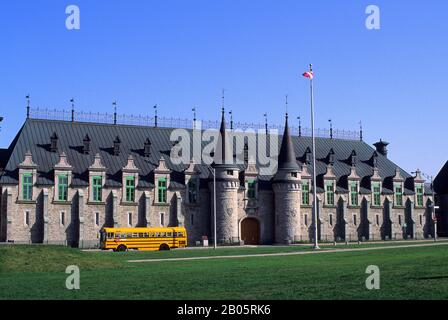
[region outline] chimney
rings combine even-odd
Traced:
[[[113,151],[115,156],[118,156],[120,153],[120,147],[121,141],[118,135],[113,142],[114,146],[113,149],[114,149]]]
[[[50,152],[57,152],[58,150],[58,137],[55,131],[51,136],[50,139],[51,140],[50,147]]]
[[[357,160],[357,155],[355,150],[353,150],[350,157],[350,160],[352,167],[356,166]]]
[[[89,154],[90,152],[90,146],[91,140],[88,134],[87,133],[83,140],[83,153],[85,154]]]
[[[389,143],[380,139],[380,141],[374,144],[375,147],[377,152],[387,157],[387,153],[388,153],[387,147],[389,144]]]
[[[148,137],[144,143],[144,156],[147,158],[149,158],[151,154],[151,143]]]

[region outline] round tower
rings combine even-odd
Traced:
[[[220,130],[214,156],[214,161],[213,166],[216,176],[216,230],[218,243],[229,243],[239,241],[238,236],[238,189],[240,184],[239,179],[239,167],[234,163],[233,154],[233,147],[228,136],[225,125],[224,108],[223,109]],[[214,202],[213,191],[214,185],[212,180],[209,185],[211,192],[212,202],[211,200],[212,208],[212,231],[213,229],[213,206]]]
[[[290,134],[288,124],[288,116],[286,113],[285,127],[278,160],[278,170],[273,180],[273,188],[275,196],[275,239],[276,243],[287,244],[294,242],[296,236],[300,236],[300,216],[301,188],[300,169],[297,163],[293,145]]]

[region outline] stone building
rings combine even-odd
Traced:
[[[275,243],[286,244],[309,241],[313,237],[312,212],[313,200],[312,193],[317,191],[318,231],[320,241],[347,241],[431,237],[431,196],[419,171],[413,177],[387,158],[387,142],[379,141],[373,148],[363,141],[326,138],[316,138],[317,190],[312,190],[311,137],[290,135],[287,116],[283,135],[268,135],[266,142],[281,146],[276,158],[278,165],[273,174],[262,174],[260,160],[249,156],[247,139],[241,153],[233,144],[235,132],[227,129],[223,111],[211,167],[196,161],[185,164],[175,163],[170,154],[179,141],[171,142],[172,128],[35,119],[27,119],[8,149],[0,150],[0,242],[66,244],[71,246],[90,247],[98,245],[98,234],[101,227],[174,226],[186,226],[189,244],[193,245],[204,236],[213,239],[214,186],[216,187],[217,241],[224,243],[269,244]],[[207,144],[190,129],[191,141],[203,147]],[[235,163],[235,159],[243,159],[242,163]],[[258,151],[261,143],[256,139]]]

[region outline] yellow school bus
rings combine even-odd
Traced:
[[[111,249],[115,251],[125,251],[129,249],[142,250],[168,250],[175,248],[186,247],[187,239],[186,229],[182,227],[166,227],[162,228],[102,228],[100,232],[100,248],[104,250]]]

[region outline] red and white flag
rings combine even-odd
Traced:
[[[304,73],[303,72],[303,76],[310,79],[313,79],[314,75],[313,71],[308,71]]]

